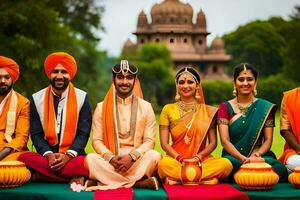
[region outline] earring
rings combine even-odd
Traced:
[[[237,95],[236,87],[234,85],[233,92],[232,93],[235,98]]]
[[[196,89],[195,94],[195,98],[198,102],[199,101],[201,97],[200,96],[198,92],[198,89]]]
[[[178,92],[178,89],[176,89],[176,91],[175,100],[178,101],[180,100],[180,96]]]
[[[256,96],[257,94],[257,90],[255,85],[253,92],[253,95]]]

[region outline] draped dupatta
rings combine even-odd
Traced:
[[[113,84],[112,84],[109,89],[104,99],[103,104],[102,114],[103,118],[102,117],[103,123],[103,141],[105,145],[111,152],[115,154],[118,153],[118,136],[116,133],[116,95],[115,88]],[[136,78],[133,90],[133,96],[143,98],[143,96],[142,92],[138,78]]]
[[[207,133],[210,127],[217,110],[217,108],[203,104],[198,104],[195,113],[191,112],[186,115],[177,121],[175,126],[171,125],[172,147],[180,154],[186,157],[191,157],[196,154],[204,148],[206,144]],[[186,145],[184,138],[186,134],[190,139],[190,143]],[[193,120],[190,129],[186,126],[191,120]]]

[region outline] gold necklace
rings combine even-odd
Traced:
[[[181,101],[179,101],[178,104],[179,111],[180,117],[182,117],[187,113],[192,112],[190,111],[194,111],[196,110],[197,102],[192,102],[188,103]]]
[[[244,117],[245,115],[252,104],[253,104],[254,100],[253,98],[252,101],[248,104],[245,106],[241,105],[238,101],[238,99],[236,99],[237,103],[237,106],[240,111],[240,112]]]
[[[191,143],[192,138],[188,136],[188,133],[193,123],[195,115],[195,111],[197,106],[197,102],[192,102],[188,103],[181,101],[179,102],[178,103],[179,113],[181,118],[187,113],[192,112],[194,113],[192,118],[190,122],[187,124],[185,124],[185,126],[187,129],[184,136],[184,143],[188,145]]]

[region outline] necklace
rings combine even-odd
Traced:
[[[236,98],[237,102],[237,106],[240,111],[240,112],[244,117],[245,115],[252,104],[253,104],[254,100],[253,98],[252,101],[248,104],[244,106],[239,103],[237,99]]]
[[[187,113],[192,112],[190,111],[195,111],[196,109],[197,104],[196,102],[192,102],[188,103],[181,101],[179,101],[178,104],[179,111],[180,117],[182,117]]]
[[[190,137],[189,138],[188,133],[193,123],[195,115],[195,111],[197,106],[197,102],[192,102],[188,103],[181,101],[178,103],[179,113],[181,118],[187,113],[193,112],[193,116],[191,120],[190,120],[188,124],[185,124],[186,129],[187,129],[184,136],[184,143],[188,145],[191,143],[192,137]]]

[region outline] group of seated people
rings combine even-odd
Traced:
[[[184,67],[178,71],[175,78],[176,86],[175,102],[164,106],[160,115],[159,123],[160,145],[167,155],[163,156],[154,149],[156,134],[156,119],[151,104],[144,100],[137,75],[138,67],[124,60],[112,67],[112,83],[103,101],[98,103],[93,115],[92,114],[87,93],[75,87],[71,82],[77,71],[77,63],[72,55],[62,52],[56,52],[47,56],[44,63],[44,69],[50,83],[47,87],[33,94],[29,100],[12,89],[19,76],[19,66],[14,60],[0,55],[0,161],[22,161],[31,172],[31,181],[68,182],[75,178],[80,178],[88,191],[135,187],[158,189],[158,177],[166,184],[181,184],[181,171],[183,163],[190,160],[201,163],[202,171],[201,184],[216,184],[220,181],[232,181],[235,173],[241,165],[254,162],[265,162],[271,165],[280,178],[281,182],[287,181],[288,173],[300,165],[300,87],[284,93],[280,115],[280,131],[286,142],[282,156],[277,160],[275,155],[270,149],[272,144],[275,113],[277,107],[269,101],[256,97],[257,71],[249,63],[242,63],[235,67],[233,78],[233,99],[221,103],[218,108],[205,104],[199,73],[192,67]],[[219,130],[223,150],[221,159],[211,155],[217,145],[217,126]],[[86,155],[85,148],[91,133],[94,152]],[[27,143],[29,135],[37,152],[28,152]]]

